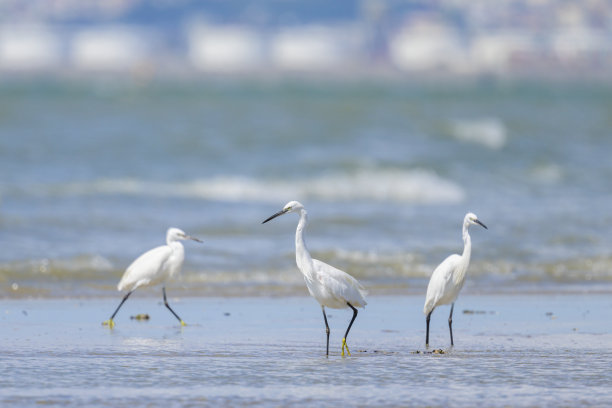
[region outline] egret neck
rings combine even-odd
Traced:
[[[303,232],[307,224],[307,211],[304,209],[300,209],[300,217],[296,231],[295,241],[296,251],[296,263],[298,267],[307,279],[311,280],[315,277],[312,276],[313,267],[312,258],[306,246],[303,236]]]
[[[467,268],[469,264],[471,255],[471,238],[468,231],[469,227],[469,223],[467,219],[463,223],[462,235],[464,243],[464,249],[461,258],[461,266],[457,272],[454,278],[455,283],[462,286],[466,276]]]

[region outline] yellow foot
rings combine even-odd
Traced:
[[[344,337],[342,340],[342,351],[341,355],[344,356],[344,350],[346,347],[346,351],[349,357],[351,354],[349,350],[347,343],[346,345],[346,340]]]
[[[182,320],[180,321],[181,325],[182,326],[186,326],[187,324]]]
[[[113,320],[111,319],[108,320],[103,322],[102,321],[102,325],[108,326],[108,327],[112,329],[113,328],[115,324]]]

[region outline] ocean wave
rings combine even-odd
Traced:
[[[298,180],[262,179],[234,176],[221,176],[213,178],[181,182],[157,182],[134,179],[104,179],[90,182],[68,183],[50,186],[36,186],[27,190],[30,194],[67,195],[92,195],[111,194],[194,198],[227,201],[278,202],[293,197],[311,198],[326,201],[342,201],[359,200],[390,201],[404,203],[460,203],[465,197],[465,192],[460,186],[439,176],[433,171],[417,169],[408,171],[402,170],[386,170],[360,171],[352,174],[338,173]]]
[[[479,119],[464,119],[451,121],[450,126],[450,131],[452,136],[461,141],[479,144],[494,150],[498,150],[505,146],[507,138],[507,131],[505,126],[502,121],[496,118],[483,118]]]
[[[565,282],[585,280],[612,280],[612,256],[593,256],[551,261],[547,262],[511,261],[506,259],[494,260],[474,259],[470,264],[468,274],[475,278],[498,277],[536,281],[547,280]],[[428,262],[423,255],[408,252],[402,253],[382,253],[374,251],[358,251],[331,250],[313,252],[314,257],[346,271],[358,278],[373,280],[390,277],[405,278],[429,278],[437,263]],[[0,281],[41,279],[92,280],[117,280],[123,272],[123,266],[117,266],[104,257],[97,255],[84,255],[65,259],[37,259],[8,262],[0,265]],[[215,283],[234,284],[257,283],[302,283],[302,276],[291,261],[286,267],[268,266],[253,269],[252,267],[212,270],[191,265],[180,275],[179,282],[190,283]]]
[[[529,172],[530,179],[534,180],[542,184],[552,184],[559,183],[563,179],[564,175],[564,171],[562,167],[558,165],[554,164],[542,164],[532,168]]]
[[[117,278],[116,274],[111,273],[116,269],[111,261],[106,258],[99,255],[84,255],[63,259],[58,259],[42,258],[8,262],[0,265],[0,281],[48,279],[87,280],[96,279],[102,277],[108,277]]]
[[[116,296],[116,283],[123,271],[101,256],[81,256],[63,260],[41,259],[0,264],[0,297],[36,296],[41,297],[68,296]],[[489,287],[495,290],[504,287],[544,284],[571,285],[608,284],[612,282],[612,256],[597,256],[542,262],[499,260],[473,260],[468,270],[468,281],[479,287]],[[302,274],[291,261],[281,266],[275,263],[268,266],[220,269],[208,269],[189,264],[170,286],[176,295],[219,296],[306,295]],[[317,258],[329,263],[353,275],[372,293],[422,293],[437,263],[430,262],[421,255],[410,253],[380,253],[373,251],[353,251],[331,250],[312,254]],[[152,296],[159,295],[159,290],[142,290]]]

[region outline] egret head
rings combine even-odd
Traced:
[[[285,205],[281,211],[279,211],[268,218],[262,222],[262,224],[267,222],[281,215],[291,212],[297,212],[304,209],[304,207],[300,202],[296,201],[290,201]]]
[[[467,213],[464,219],[464,224],[471,225],[477,224],[481,226],[486,229],[488,229],[485,224],[480,221],[475,214],[470,212],[471,213]]]
[[[167,232],[167,243],[168,243],[181,240],[192,240],[198,242],[203,242],[197,238],[189,236],[185,232],[178,228],[169,228]]]

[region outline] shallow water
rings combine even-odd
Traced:
[[[0,404],[17,406],[40,404],[101,407],[166,406],[423,406],[606,406],[612,404],[612,371],[612,336],[608,322],[612,306],[610,295],[534,295],[462,296],[456,304],[454,320],[455,348],[449,349],[447,322],[448,307],[441,307],[432,314],[431,347],[448,351],[443,355],[414,353],[423,350],[424,325],[421,296],[370,297],[368,307],[360,312],[348,339],[352,357],[340,357],[340,340],[351,314],[345,310],[329,310],[331,334],[329,359],[324,357],[324,327],[319,306],[308,297],[272,298],[170,298],[170,303],[189,325],[182,329],[157,299],[133,296],[119,313],[114,331],[100,325],[109,315],[120,299],[78,300],[5,300],[0,302]],[[139,323],[128,316],[147,312],[152,319]]]

